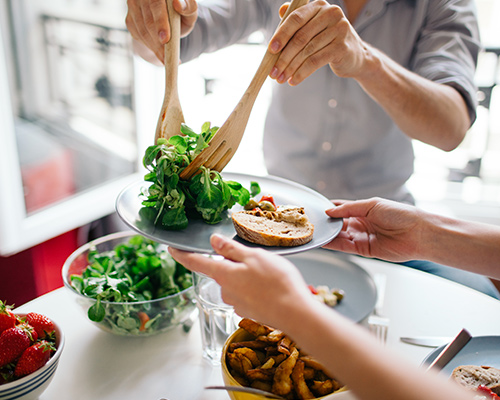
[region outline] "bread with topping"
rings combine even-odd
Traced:
[[[314,230],[314,226],[306,215],[303,207],[280,207],[275,211],[267,211],[257,208],[252,210],[236,212],[232,214],[232,219],[237,235],[247,241],[265,246],[289,247],[302,245],[312,240]]]
[[[475,390],[481,385],[485,386],[497,394],[500,394],[500,369],[488,366],[466,365],[462,365],[454,369],[451,376],[456,382],[467,388]]]

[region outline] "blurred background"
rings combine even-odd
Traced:
[[[145,148],[152,143],[164,89],[163,70],[133,56],[131,39],[125,27],[126,0],[0,0],[0,299],[17,306],[62,285],[60,270],[65,259],[77,247],[95,237],[125,228],[114,212],[116,195],[128,184],[142,178],[144,171],[141,161]],[[500,0],[476,0],[484,49],[480,57],[477,75],[480,103],[477,121],[460,147],[449,154],[415,141],[416,171],[409,183],[419,206],[434,212],[477,221],[500,224],[500,117],[497,84],[499,71],[500,37]],[[247,87],[265,51],[262,35],[256,34],[247,41],[181,65],[179,71],[179,91],[186,121],[196,132],[206,120],[221,126]],[[236,155],[227,167],[227,171],[266,175],[261,146],[263,126],[270,95],[271,81],[267,81],[257,100],[243,140]]]

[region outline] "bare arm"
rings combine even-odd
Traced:
[[[360,70],[358,75],[353,76],[364,89],[388,114],[399,127],[408,136],[446,151],[451,151],[461,143],[471,123],[465,101],[457,90],[450,86],[433,82],[407,70],[379,51],[366,45],[366,64]]]
[[[407,400],[452,399],[473,399],[472,395],[449,381],[437,376],[432,372],[424,372],[384,347],[362,328],[347,321],[339,315],[319,305],[313,309],[309,308],[300,313],[300,321],[298,315],[299,311],[289,310],[297,315],[297,322],[291,331],[294,339],[299,343],[304,343],[304,349],[321,360],[334,375],[349,386],[359,399],[403,399]],[[311,332],[314,332],[314,338],[311,338]]]
[[[447,265],[499,279],[500,271],[498,260],[500,260],[500,228],[496,226],[454,219],[425,212],[415,207],[383,199],[373,198],[373,199],[354,201],[333,201],[338,206],[326,211],[329,216],[344,219],[343,231],[334,240],[325,246],[331,249],[398,262],[419,259],[423,259]]]
[[[232,304],[239,315],[251,318],[278,328],[292,337],[300,347],[320,361],[334,376],[349,387],[360,399],[373,400],[440,400],[444,399],[471,400],[473,396],[464,389],[433,373],[426,373],[386,349],[364,329],[314,299],[299,272],[288,260],[260,249],[252,249],[226,238],[214,235],[211,242],[218,254],[225,256],[223,261],[170,248],[173,257],[188,268],[211,276],[221,285],[223,298],[226,303]]]
[[[270,76],[280,83],[287,82],[292,85],[297,85],[316,70],[325,65],[329,65],[333,72],[340,77],[355,79],[363,88],[391,117],[398,126],[410,137],[448,151],[454,149],[463,139],[471,123],[465,101],[457,90],[450,86],[433,82],[405,69],[378,50],[369,45],[361,39],[340,8],[319,0],[310,3],[295,12],[281,26],[271,40],[269,48],[273,53],[283,50]]]

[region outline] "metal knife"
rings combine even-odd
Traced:
[[[400,337],[400,340],[405,343],[420,346],[433,348],[438,347],[445,345],[449,343],[453,340],[453,337],[429,336],[419,336],[415,337]]]

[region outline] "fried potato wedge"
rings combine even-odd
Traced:
[[[272,383],[268,382],[260,381],[256,380],[258,381],[254,381],[251,383],[251,387],[262,390],[270,392],[272,391]]]
[[[277,347],[278,352],[288,355],[290,355],[291,345],[292,347],[292,342],[290,338],[286,336],[285,336],[278,342]]]
[[[234,354],[236,354],[239,356],[245,357],[246,358],[251,362],[252,368],[256,368],[260,366],[262,364],[261,363],[255,351],[249,348],[246,348],[242,347],[244,348],[239,348],[235,349]]]
[[[284,360],[277,368],[274,376],[272,389],[273,393],[280,395],[286,395],[290,393],[293,387],[291,378],[291,374],[295,365],[299,355],[299,351],[294,347],[289,357]]]
[[[324,381],[314,381],[311,385],[311,390],[318,396],[324,396],[333,392],[340,389],[341,385],[335,380],[331,379],[328,379]]]
[[[253,368],[252,362],[246,357],[240,353],[228,353],[227,358],[229,366],[240,376],[245,376],[247,371]]]
[[[300,359],[304,362],[306,367],[309,367],[315,370],[320,371],[322,371],[326,374],[324,375],[328,375],[327,371],[324,368],[321,363],[320,363],[312,357],[310,356],[301,356]]]
[[[227,349],[226,362],[231,375],[243,386],[251,386],[277,394],[289,399],[312,399],[332,393],[343,388],[341,384],[332,377],[317,360],[302,352],[290,338],[280,331],[252,320],[244,318],[238,325],[249,333],[248,338],[244,341],[232,343]]]
[[[265,337],[273,331],[273,329],[265,325],[259,323],[253,320],[245,318],[244,318],[240,321],[239,326],[257,337],[261,337],[261,336]]]
[[[304,375],[304,362],[299,359],[296,363],[291,375],[291,376],[296,393],[299,399],[314,399],[315,397],[307,385]]]
[[[270,345],[266,342],[261,341],[257,340],[252,340],[254,341],[245,341],[233,343],[230,344],[229,349],[232,353],[236,348],[246,347],[254,350],[264,350],[265,348],[269,346]]]
[[[261,368],[255,368],[257,369],[252,369],[247,371],[246,374],[247,378],[251,381],[260,380],[258,381],[271,382],[273,381],[276,369],[274,368],[269,368],[265,369]]]

